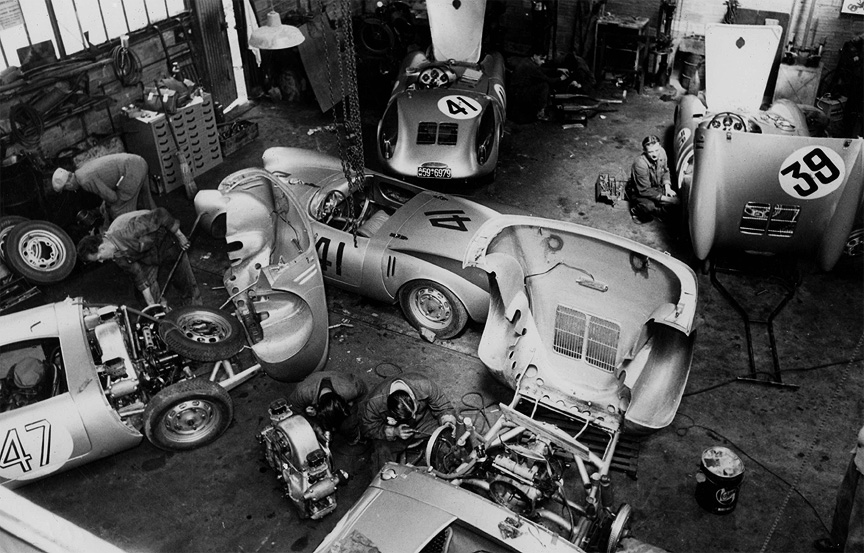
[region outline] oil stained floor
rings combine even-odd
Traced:
[[[765,326],[754,325],[753,344],[757,384],[738,378],[751,374],[743,322],[702,271],[676,230],[657,223],[634,225],[625,207],[594,202],[594,185],[601,172],[624,178],[645,134],[669,138],[675,105],[673,88],[647,88],[641,96],[631,92],[615,110],[592,117],[585,128],[563,129],[559,123],[508,124],[495,181],[471,190],[474,195],[512,205],[532,213],[604,229],[671,253],[696,267],[699,280],[698,339],[686,393],[673,424],[640,442],[637,478],[613,472],[616,500],[634,507],[633,536],[669,551],[808,551],[830,521],[835,494],[864,415],[862,331],[862,259],[845,259],[830,274],[809,271],[774,323],[780,375],[787,387],[765,385],[766,374],[774,370]],[[363,490],[371,478],[368,451],[342,448],[335,451],[335,462],[354,478],[338,492],[339,511],[320,522],[299,521],[262,458],[254,435],[266,422],[268,402],[291,392],[292,386],[259,376],[234,390],[235,421],[225,435],[213,445],[185,454],[169,454],[147,444],[18,490],[24,496],[131,552],[311,552]],[[482,328],[472,327],[454,341],[431,344],[421,340],[396,309],[328,288],[331,325],[347,319],[351,325],[332,329],[329,369],[358,373],[371,384],[396,371],[417,370],[436,377],[459,408],[474,417],[482,403],[493,416],[495,403],[508,400],[511,393],[490,379],[475,353]],[[231,171],[259,164],[262,151],[273,145],[297,146],[338,154],[336,137],[325,128],[333,122],[313,105],[262,101],[238,108],[261,129],[257,139],[196,181],[201,188],[212,188]],[[722,517],[699,508],[693,496],[702,451],[716,444],[730,447],[744,459],[745,473],[736,510]],[[93,302],[135,302],[123,276],[108,263],[47,288],[27,305],[80,295]],[[778,278],[721,274],[721,281],[756,318],[764,318],[783,297],[784,289]],[[223,246],[199,232],[191,256],[208,304],[216,307],[226,299],[220,276],[226,260]],[[191,226],[194,215],[191,205],[178,191],[156,199]],[[379,112],[370,111],[363,116],[367,160],[375,157],[370,145]],[[104,286],[116,279],[118,287]]]

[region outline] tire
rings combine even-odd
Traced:
[[[170,311],[160,320],[159,335],[172,350],[192,360],[210,362],[231,358],[242,350],[246,343],[245,333],[239,319],[221,310],[199,306],[187,306]]]
[[[72,272],[76,264],[77,254],[74,243],[67,233],[54,223],[40,220],[30,220],[15,225],[6,237],[6,253],[7,263],[12,270],[35,284],[50,284],[60,282]]]
[[[2,216],[0,219],[0,262],[6,263],[6,256],[5,252],[6,248],[6,239],[9,233],[15,225],[29,220],[28,218],[20,216]]]
[[[227,430],[233,420],[233,403],[227,391],[219,385],[204,378],[194,378],[176,383],[165,388],[156,394],[147,405],[144,412],[144,432],[149,441],[158,448],[170,451],[182,451],[194,449],[212,443]]]
[[[440,284],[427,280],[417,280],[405,284],[399,291],[399,304],[406,318],[410,324],[419,330],[426,329],[432,332],[439,339],[449,339],[460,333],[468,322],[468,313],[463,304],[450,289]]]

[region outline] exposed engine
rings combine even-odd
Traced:
[[[608,507],[612,501],[608,463],[589,452],[588,448],[554,427],[540,423],[501,404],[504,415],[486,434],[479,434],[468,417],[463,422],[464,427],[458,435],[448,426],[440,427],[430,437],[426,452],[426,462],[438,476],[461,486],[481,491],[495,502],[522,516],[547,527],[585,550],[614,552],[627,534],[631,509],[626,503],[615,512]],[[585,497],[578,503],[565,496],[564,478],[574,465],[585,490]],[[587,467],[593,464],[597,471],[589,475]]]
[[[277,473],[277,478],[282,484],[285,494],[292,502],[301,518],[319,519],[334,511],[337,505],[335,494],[340,483],[347,479],[347,474],[341,471],[335,474],[332,468],[332,459],[328,444],[328,436],[324,434],[324,444],[320,443],[314,429],[306,418],[292,411],[283,397],[273,401],[269,407],[270,425],[260,431],[257,437],[264,447],[264,454],[269,466]]]
[[[142,422],[141,417],[150,398],[158,392],[169,385],[194,376],[189,361],[168,348],[158,333],[158,319],[164,315],[164,311],[141,313],[125,307],[107,306],[103,307],[84,307],[84,319],[88,342],[106,398],[120,416],[124,423],[137,430],[141,429]],[[133,315],[137,322],[131,323]]]

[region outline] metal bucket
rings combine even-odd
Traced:
[[[715,514],[727,514],[733,512],[738,501],[739,490],[744,474],[744,466],[742,460],[728,448],[720,446],[715,446],[705,450],[702,454],[700,470],[696,475],[697,484],[695,494],[697,502],[703,509]]]

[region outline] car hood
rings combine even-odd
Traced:
[[[417,553],[443,529],[455,521],[462,520],[479,533],[497,538],[501,536],[499,525],[509,517],[517,518],[513,513],[476,494],[425,473],[425,469],[389,463],[379,473],[359,500],[317,548],[316,553],[348,550],[336,548],[338,543],[360,543],[365,545],[351,551],[376,551],[369,544],[373,544],[380,553]],[[542,550],[551,553],[576,553],[583,550],[546,529],[524,520],[531,528],[507,539],[507,545],[518,551]]]
[[[706,26],[705,38],[706,68],[706,80],[707,84],[705,94],[707,107],[713,112],[742,110],[757,111],[762,103],[764,92],[775,57],[782,33],[782,28],[778,25],[741,25],[711,24]]]
[[[427,0],[426,5],[435,60],[453,60],[474,63],[478,61],[481,52],[482,34],[478,29],[482,30],[485,14],[486,1],[454,2],[450,0]]]
[[[494,210],[459,196],[448,196],[425,190],[410,200],[392,216],[387,225],[394,231],[389,247],[394,250],[414,252],[415,255],[432,258],[449,258],[461,262],[463,253],[472,237],[487,220],[499,214]]]
[[[696,276],[687,265],[665,253],[603,231],[571,223],[525,216],[501,216],[491,219],[475,234],[467,248],[464,265],[484,269],[493,279],[489,314],[478,351],[480,358],[494,376],[508,386],[559,411],[577,418],[588,412],[593,421],[609,430],[617,430],[624,412],[632,428],[646,431],[666,426],[675,415],[689,372],[697,297]]]

